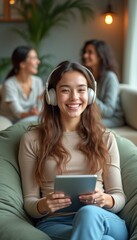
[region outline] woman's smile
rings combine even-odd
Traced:
[[[67,107],[71,110],[78,110],[81,104],[66,104]]]

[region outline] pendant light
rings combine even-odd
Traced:
[[[105,23],[110,25],[111,24],[112,24],[114,19],[114,15],[117,14],[112,10],[112,6],[110,2],[108,2],[106,9],[106,10],[107,11],[103,12]]]

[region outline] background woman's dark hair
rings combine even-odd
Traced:
[[[94,46],[97,53],[101,60],[100,62],[101,62],[100,68],[99,79],[103,79],[106,72],[107,71],[109,70],[112,71],[118,75],[118,68],[117,63],[113,54],[111,47],[105,41],[94,39],[90,40],[85,42],[81,52],[81,59],[83,66],[84,64],[83,54],[85,53],[85,48],[86,50],[87,45],[92,45]]]
[[[7,79],[12,76],[13,76],[18,73],[20,67],[20,63],[24,61],[25,61],[28,56],[28,53],[34,48],[32,48],[28,46],[18,46],[13,52],[11,58],[12,66],[13,66],[12,68],[7,75],[5,79]]]

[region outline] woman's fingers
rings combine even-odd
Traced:
[[[65,196],[65,194],[61,193],[51,193],[53,194],[49,194],[46,199],[46,204],[49,210],[49,212],[53,212],[52,213],[60,209],[67,207],[71,204],[71,199]]]
[[[102,207],[105,205],[105,194],[97,190],[93,193],[79,196],[80,201],[86,205],[92,204]]]

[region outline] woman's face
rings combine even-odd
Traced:
[[[30,74],[34,75],[32,74],[37,74],[38,70],[38,65],[40,64],[40,60],[38,58],[36,51],[32,49],[33,50],[30,50],[27,57],[25,61],[21,63],[21,68],[25,70],[26,72],[26,73]]]
[[[92,44],[88,44],[85,48],[85,50],[83,54],[83,63],[87,68],[91,68],[98,67],[100,63],[100,58],[97,53],[95,48]]]
[[[83,74],[77,71],[73,71],[64,73],[61,79],[58,83],[56,87],[56,91],[58,106],[60,110],[61,119],[67,120],[74,119],[80,120],[81,113],[84,111],[87,106],[88,98],[88,92],[87,81]]]

